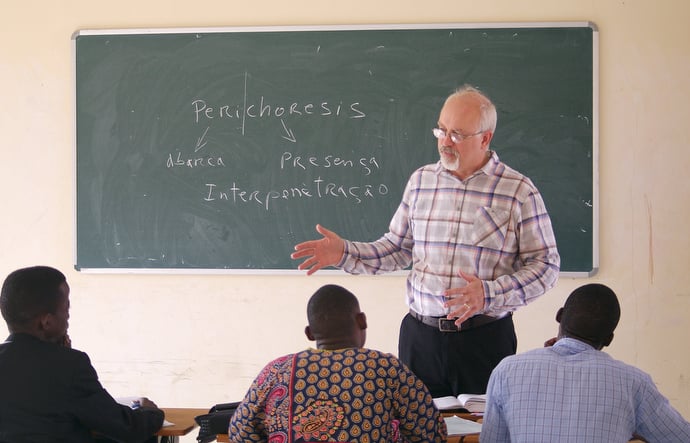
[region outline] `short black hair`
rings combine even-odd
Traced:
[[[309,325],[313,333],[328,336],[356,327],[356,322],[355,317],[360,311],[359,303],[355,295],[348,290],[338,285],[330,284],[321,287],[312,295],[307,305],[307,314]]]
[[[62,296],[60,287],[66,280],[65,275],[58,270],[47,266],[35,266],[16,270],[9,274],[4,281],[0,295],[0,310],[11,331],[16,327],[25,325],[30,321],[41,315],[56,312]]]
[[[577,288],[569,296],[562,310],[560,321],[561,327],[565,335],[583,339],[600,348],[607,345],[620,319],[620,306],[616,295],[613,290],[602,284],[592,283]]]

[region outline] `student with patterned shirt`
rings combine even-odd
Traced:
[[[492,369],[506,356],[516,353],[517,343],[511,313],[542,295],[557,282],[560,260],[549,216],[540,193],[528,178],[499,161],[498,155],[489,148],[496,126],[497,114],[494,105],[484,94],[472,87],[464,86],[446,99],[433,134],[438,140],[440,162],[420,167],[409,179],[400,204],[390,223],[389,232],[376,241],[368,243],[348,241],[319,225],[316,229],[324,238],[297,244],[291,258],[305,258],[299,267],[311,274],[324,267],[336,266],[350,273],[375,274],[404,269],[411,265],[407,281],[407,303],[410,312],[402,321],[399,339],[399,357],[427,385],[434,397],[464,393],[484,393]]]
[[[447,437],[446,427],[425,385],[394,356],[377,351],[363,348],[366,336],[366,318],[353,294],[338,285],[325,285],[314,293],[307,305],[308,325],[305,330],[307,337],[316,342],[316,348],[281,357],[267,364],[254,381],[231,419],[229,427],[229,440],[236,443],[257,442],[294,442],[340,441],[354,443],[394,442],[445,442]]]
[[[556,314],[559,330],[558,337],[547,341],[547,347],[508,357],[500,363],[491,375],[487,395],[487,403],[480,439],[481,443],[527,442],[531,443],[548,442],[586,442],[625,443],[635,436],[647,442],[690,443],[690,425],[658,390],[649,375],[634,367],[613,359],[600,349],[610,344],[620,317],[620,307],[615,293],[603,284],[588,284],[574,290]]]

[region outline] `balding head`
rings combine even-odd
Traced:
[[[457,89],[446,99],[445,104],[462,99],[470,103],[478,109],[479,115],[479,126],[478,130],[483,131],[488,131],[494,134],[497,123],[497,112],[493,103],[485,93],[470,85],[463,85]]]

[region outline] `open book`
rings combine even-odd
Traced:
[[[433,399],[436,407],[440,410],[465,409],[472,413],[483,413],[485,408],[486,400],[486,394],[461,394],[456,397],[452,396],[437,397]]]
[[[479,434],[481,431],[482,424],[471,420],[464,419],[455,415],[448,417],[443,417],[446,424],[448,436],[455,436],[459,435],[461,436],[475,434]]]

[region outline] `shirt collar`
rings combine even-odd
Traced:
[[[490,175],[495,175],[495,172],[498,167],[499,163],[499,158],[496,152],[490,149],[490,156],[489,161],[479,170],[487,175],[492,176]]]
[[[559,354],[564,355],[572,355],[591,350],[595,350],[595,348],[588,344],[576,339],[568,337],[563,337],[556,342],[553,346],[553,350]]]
[[[483,167],[478,170],[467,179],[468,180],[477,175],[482,173],[488,176],[495,175],[500,161],[498,156],[496,152],[490,149],[490,156],[489,160]],[[440,160],[435,164],[435,173],[437,174],[446,173],[455,177],[457,177],[445,169],[442,164]]]

